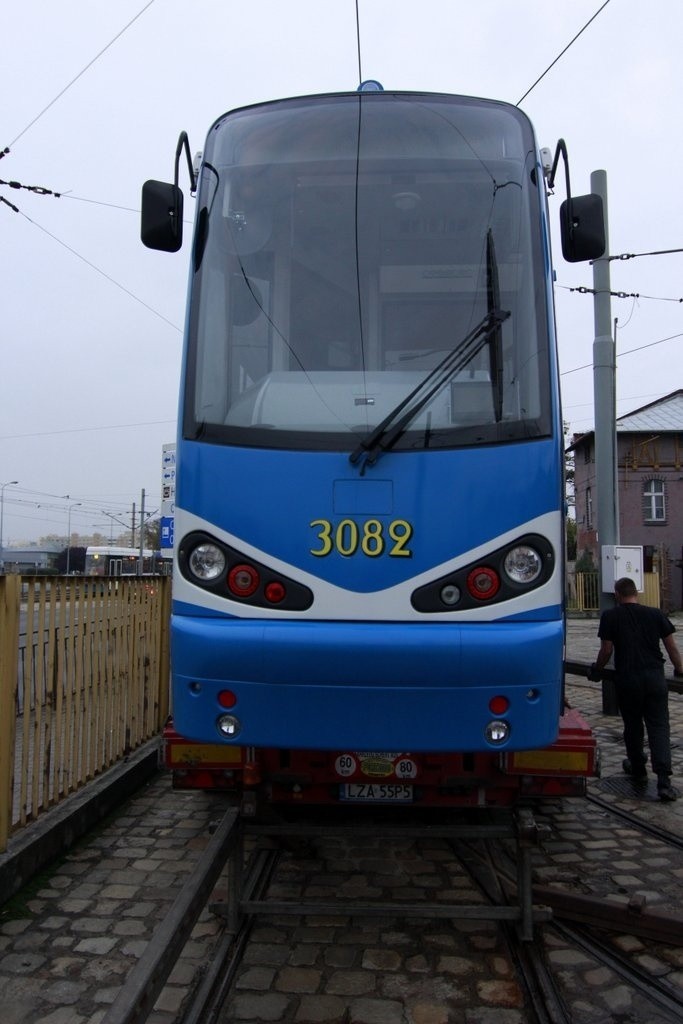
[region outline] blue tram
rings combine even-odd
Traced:
[[[198,168],[191,167],[186,135],[178,142],[175,185],[147,181],[143,191],[143,242],[173,252],[181,245],[182,194],[176,181],[184,148],[197,194],[178,439],[172,634],[174,728],[188,742],[236,749],[228,762],[255,748],[328,751],[383,751],[398,765],[401,751],[500,754],[547,746],[557,739],[563,699],[563,454],[546,191],[549,160],[540,154],[527,116],[506,103],[452,95],[363,90],[275,101],[231,111],[212,125]],[[566,255],[575,261],[602,255],[592,197],[568,197],[562,211]]]

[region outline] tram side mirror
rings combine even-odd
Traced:
[[[606,247],[602,196],[595,194],[582,195],[562,202],[560,209],[561,235],[562,252],[565,260],[571,263],[597,259],[603,256]]]
[[[146,247],[157,250],[176,253],[182,246],[183,194],[177,185],[148,179],[143,185],[142,190],[141,231],[141,240]]]

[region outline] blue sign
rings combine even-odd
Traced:
[[[160,543],[161,550],[173,548],[174,540],[174,521],[173,517],[162,517],[161,520]]]

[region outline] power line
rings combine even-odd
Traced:
[[[611,0],[606,0],[603,4],[553,61],[517,102],[516,106],[519,106],[523,101],[570,48],[608,4]]]
[[[619,260],[624,261],[632,259],[650,256],[654,256],[674,254],[683,252],[683,248],[676,248],[667,250],[653,251],[642,253],[625,253],[618,255],[606,257],[610,261],[615,261]]]
[[[133,208],[117,204],[79,196],[74,195],[67,193],[61,193],[60,196],[62,198],[105,207],[115,209],[140,215],[141,211],[139,207]],[[192,218],[184,218],[183,223],[190,225],[194,224]]]
[[[156,0],[149,0],[141,10],[115,35],[105,47],[88,62],[85,66],[33,119],[5,149],[5,153],[25,134],[34,126],[37,122],[85,73],[127,30]]]
[[[678,338],[683,337],[683,333],[680,333],[640,346],[617,353],[617,360],[627,355],[647,349]],[[569,370],[561,372],[560,376],[564,376],[588,368],[593,368],[593,362]]]
[[[166,420],[162,421],[151,421],[135,423],[120,424],[74,428],[67,428],[59,430],[46,431],[9,435],[0,435],[0,440],[23,439],[38,437],[54,436],[68,434],[98,431],[136,428],[163,425],[175,424],[176,420]]]
[[[358,69],[358,78],[359,84],[363,81],[362,76],[361,42],[359,7],[359,0],[356,0],[355,6],[356,22],[357,49]]]
[[[43,232],[76,257],[149,311],[181,334],[183,330],[139,297],[77,251],[23,212],[14,207],[12,208],[35,227]]]
[[[572,286],[556,285],[557,288],[581,294],[608,294],[612,297],[621,298],[644,299],[655,301],[681,303],[683,303],[683,298],[673,298],[667,297],[646,295],[641,293],[618,291],[597,290],[583,286]]]

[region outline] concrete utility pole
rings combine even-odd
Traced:
[[[138,573],[139,577],[143,575],[144,567],[144,529],[145,507],[145,489],[142,489],[141,494],[140,519],[140,533],[139,552]]]
[[[595,336],[593,348],[594,380],[596,499],[599,553],[607,545],[619,545],[618,474],[616,436],[616,370],[615,343],[612,333],[612,328],[607,189],[607,177],[604,169],[591,172],[591,191],[601,196],[603,202],[605,237],[605,255],[593,262],[594,312]],[[599,573],[601,611],[614,605],[612,594],[603,591],[602,562],[600,558]]]
[[[591,191],[601,196],[603,204],[605,239],[605,255],[593,263],[594,311],[595,336],[593,348],[595,433],[596,497],[598,536],[598,551],[600,556],[605,545],[619,545],[618,474],[616,435],[616,368],[615,345],[612,328],[607,188],[606,171],[598,170],[591,173]],[[602,709],[604,714],[615,716],[619,714],[614,681],[602,680]],[[614,606],[614,595],[605,592],[603,583],[602,556],[598,568],[601,612]]]

